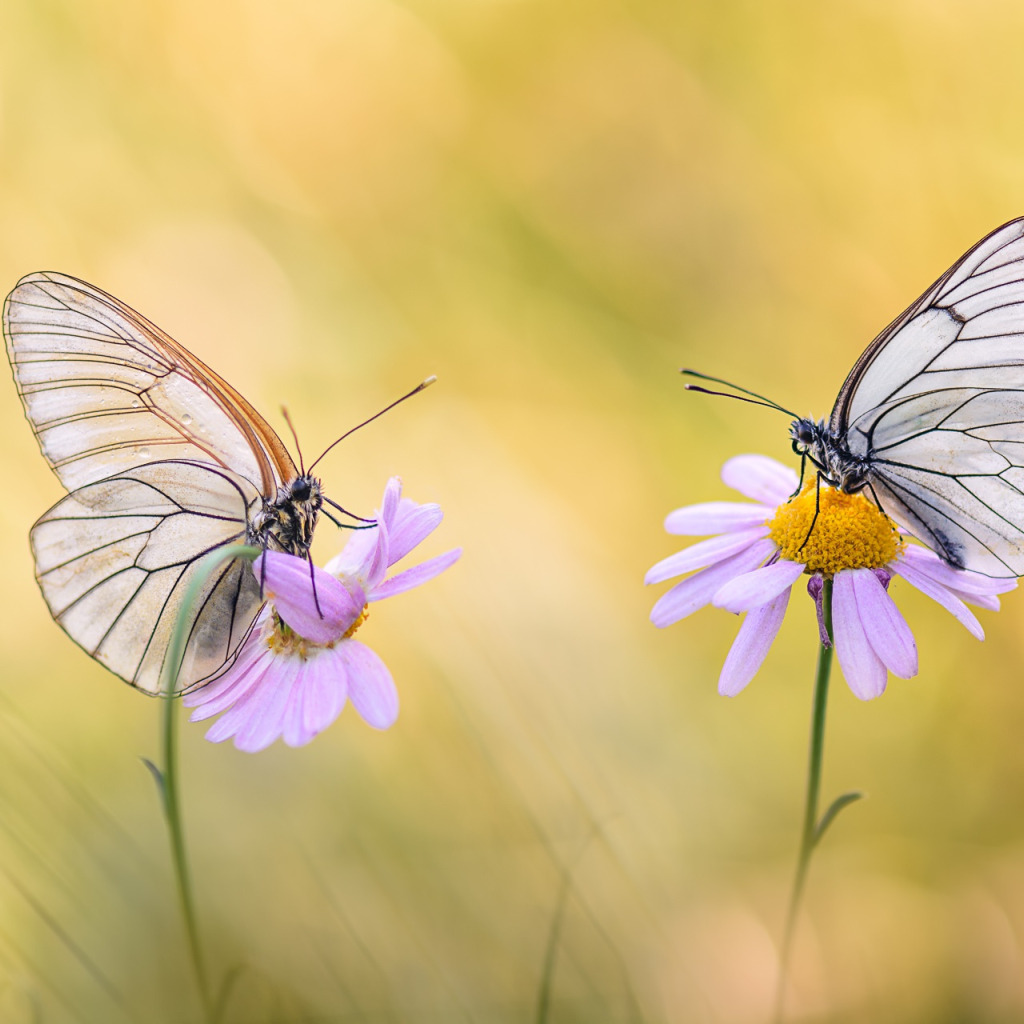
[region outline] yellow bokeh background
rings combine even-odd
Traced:
[[[223,1021],[539,1021],[545,958],[554,950],[548,1020],[756,1024],[768,1020],[799,825],[816,636],[811,602],[798,594],[762,673],[738,699],[719,698],[715,684],[738,621],[711,609],[660,632],[647,619],[660,588],[643,588],[645,569],[681,545],[661,530],[665,513],[685,503],[729,497],[717,474],[727,456],[752,450],[790,461],[785,419],[772,411],[686,393],[676,370],[690,364],[763,392],[800,413],[827,414],[842,378],[867,342],[980,236],[1024,210],[1024,7],[1004,0],[840,4],[579,0],[224,0],[8,0],[0,11],[0,291],[37,268],[76,274],[125,299],[226,376],[284,432],[279,406],[290,409],[307,457],[432,372],[440,383],[337,448],[321,465],[327,494],[365,515],[393,473],[415,500],[441,502],[447,517],[424,554],[463,546],[461,563],[429,586],[378,607],[361,634],[391,666],[404,706],[394,729],[374,733],[351,710],[307,748],[244,755],[182,724],[185,818],[203,933],[213,975],[234,978]],[[788,1013],[795,1022],[1024,1020],[1024,693],[1021,658],[1024,598],[1011,594],[980,645],[939,608],[897,581],[892,590],[917,635],[922,672],[865,705],[835,677],[826,750],[825,797],[863,788],[870,798],[844,812],[816,855],[796,944]],[[3,453],[0,727],[0,1020],[198,1022],[158,798],[141,758],[158,758],[159,706],[93,665],[52,623],[36,588],[26,538],[31,522],[62,494],[40,457],[11,384],[0,399]],[[324,523],[314,552],[322,564],[344,539]]]

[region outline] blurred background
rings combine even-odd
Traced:
[[[424,554],[464,546],[462,562],[434,583],[378,609],[360,635],[390,664],[404,704],[396,727],[374,733],[351,710],[308,747],[244,755],[182,724],[185,817],[203,932],[213,974],[236,978],[224,1021],[537,1021],[545,959],[552,956],[550,1021],[762,1022],[770,1018],[777,956],[800,821],[816,638],[811,603],[798,595],[760,677],[736,700],[716,696],[717,676],[738,621],[712,609],[661,632],[650,625],[645,569],[682,545],[662,532],[663,515],[681,504],[729,497],[717,474],[727,456],[749,450],[791,460],[784,416],[683,391],[682,364],[731,378],[803,414],[827,415],[845,373],[871,338],[973,243],[1024,209],[1023,8],[1013,2],[852,4],[574,0],[224,0],[7,0],[0,12],[0,280],[3,292],[32,269],[72,272],[125,299],[226,376],[283,432],[287,404],[308,457],[432,372],[440,384],[345,442],[320,465],[329,495],[367,515],[393,473],[417,501],[440,501],[447,517]],[[1015,1021],[1024,1019],[1024,696],[1020,671],[1024,598],[1011,594],[980,645],[937,606],[896,582],[894,592],[920,642],[921,675],[865,705],[834,679],[823,797],[860,787],[870,798],[843,813],[816,857],[796,944],[789,1018],[800,1021]],[[0,722],[0,1019],[14,1021],[199,1021],[155,788],[140,759],[158,757],[159,706],[93,665],[51,621],[34,582],[26,532],[62,492],[40,457],[12,385],[4,385]],[[323,563],[344,539],[323,523],[314,553]]]

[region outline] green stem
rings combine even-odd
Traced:
[[[207,1024],[216,1024],[218,1015],[215,1010],[203,955],[189,872],[179,796],[177,737],[177,704],[175,699],[177,677],[185,647],[185,635],[192,623],[191,613],[197,598],[210,576],[224,561],[242,557],[251,559],[260,554],[260,550],[240,545],[234,545],[214,551],[197,568],[184,593],[173,633],[168,644],[165,663],[167,667],[162,697],[164,702],[163,731],[163,771],[153,769],[161,788],[162,802],[169,832],[172,862],[193,972]]]
[[[164,698],[163,735],[163,750],[164,758],[163,781],[164,810],[167,822],[171,846],[171,852],[180,906],[184,922],[191,963],[204,1014],[204,1019],[212,1024],[215,1020],[208,978],[203,957],[190,879],[179,800],[177,744],[177,702],[169,692]]]
[[[802,833],[795,875],[789,905],[781,950],[775,1020],[780,1024],[783,1018],[784,995],[794,932],[811,856],[822,831],[818,826],[818,808],[822,768],[828,689],[833,656],[833,647],[822,644],[819,651],[813,703],[807,784]],[[832,637],[832,581],[827,579],[823,581],[822,603],[825,631]]]

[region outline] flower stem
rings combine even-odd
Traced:
[[[162,737],[163,753],[163,769],[147,762],[159,787],[171,845],[171,857],[193,973],[207,1024],[215,1024],[219,1014],[213,1002],[200,939],[187,859],[179,796],[177,734],[177,703],[175,698],[178,672],[185,649],[186,637],[192,623],[192,611],[199,595],[211,575],[223,562],[236,558],[252,559],[260,554],[260,549],[239,545],[232,545],[214,551],[198,566],[183,595],[181,604],[165,657],[165,675],[162,695],[164,708]]]
[[[177,701],[169,694],[164,696],[163,737],[164,768],[163,773],[163,804],[168,826],[172,858],[180,906],[184,923],[192,968],[203,1009],[205,1020],[211,1024],[215,1019],[208,978],[203,957],[193,898],[178,796],[177,721]]]
[[[775,1021],[782,1024],[785,989],[796,922],[812,853],[825,827],[834,815],[832,807],[818,826],[818,808],[821,779],[828,691],[833,655],[832,646],[822,643],[819,651],[814,692],[807,783],[803,824],[796,869],[788,910],[780,957]],[[828,636],[832,637],[832,581],[825,578],[821,597],[824,626]]]

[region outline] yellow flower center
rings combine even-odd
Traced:
[[[830,578],[843,569],[860,568],[881,568],[893,560],[905,546],[894,524],[879,508],[862,494],[848,494],[823,485],[819,489],[813,481],[794,498],[777,509],[774,517],[768,521],[769,536],[779,549],[781,558],[806,564],[808,573],[820,573]],[[818,514],[815,520],[816,490],[818,490]]]
[[[343,637],[343,639],[350,638],[363,623],[365,622],[369,615],[369,609],[368,604],[365,604],[359,616],[346,632]]]

